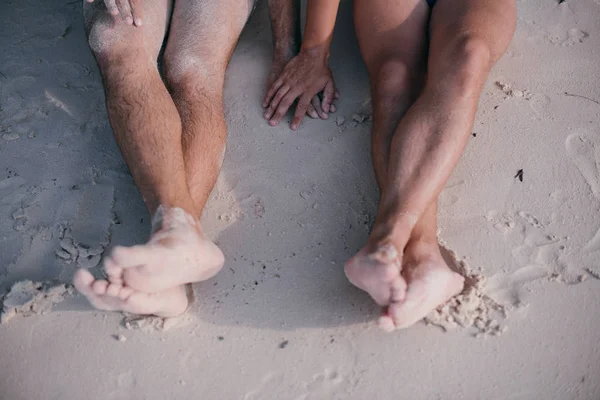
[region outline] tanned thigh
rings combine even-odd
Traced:
[[[222,78],[240,35],[254,7],[254,0],[176,0],[173,12],[170,31],[164,58],[165,72],[167,79],[171,81],[180,79],[190,73],[202,75],[208,78]]]
[[[126,24],[120,15],[114,16],[108,12],[103,0],[95,0],[92,4],[84,0],[83,5],[84,22],[90,46],[96,57],[114,54],[129,50],[144,50],[156,63],[168,27],[173,0],[143,0],[139,2],[143,10],[143,18],[144,24],[140,27]]]
[[[418,69],[425,65],[427,50],[427,26],[430,13],[430,9],[425,0],[354,0],[354,18],[355,28],[361,52],[372,79],[382,64],[389,60],[400,60],[411,69]]]
[[[429,70],[434,74],[438,72],[442,73],[453,66],[448,64],[454,61],[453,53],[460,42],[468,40],[480,44],[489,49],[489,56],[490,67],[501,57],[508,47],[513,36],[516,24],[516,7],[515,0],[438,0],[433,10],[430,26],[431,36],[429,66]]]

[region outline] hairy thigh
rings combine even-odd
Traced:
[[[425,0],[354,0],[354,17],[356,33],[363,58],[371,75],[377,72],[381,66],[390,60],[401,63],[411,69],[418,69],[423,65],[427,52],[427,26],[430,13],[430,9]]]
[[[144,22],[141,27],[126,24],[120,15],[114,16],[108,12],[103,0],[96,0],[91,4],[84,0],[83,7],[84,21],[90,47],[96,56],[107,55],[134,50],[141,50],[147,52],[155,61],[158,57],[169,22],[173,0],[140,0],[140,5],[143,9],[143,18]]]
[[[169,82],[177,81],[191,74],[202,77],[220,78],[224,76],[225,70],[240,35],[254,7],[254,0],[177,0],[174,7],[169,35],[164,57],[165,74]]]

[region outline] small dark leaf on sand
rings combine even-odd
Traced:
[[[520,169],[517,171],[517,175],[516,173],[515,178],[518,178],[522,183],[523,181],[523,173],[524,173],[523,169]]]
[[[473,137],[477,137],[477,133],[473,132],[472,135]]]
[[[59,35],[63,38],[64,38],[71,32],[72,26],[70,25],[66,27],[63,33],[63,34]]]
[[[283,349],[288,346],[289,341],[287,340],[285,340],[279,344],[279,348],[282,349]]]

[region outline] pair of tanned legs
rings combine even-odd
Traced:
[[[246,0],[176,0],[143,0],[145,25],[135,28],[108,14],[103,5],[86,5],[85,13],[90,43],[102,72],[110,121],[124,157],[153,218],[152,235],[147,245],[116,247],[103,264],[109,280],[95,280],[87,270],[78,271],[73,282],[96,308],[172,317],[183,313],[190,302],[184,284],[205,280],[217,273],[223,265],[223,254],[203,233],[198,221],[219,172],[225,148],[226,128],[223,114],[222,93],[226,66],[252,7]],[[382,198],[369,243],[346,264],[346,273],[352,283],[369,293],[386,311],[378,322],[385,330],[410,326],[460,290],[464,281],[443,262],[437,243],[436,213],[438,196],[459,157],[470,134],[478,99],[490,68],[509,45],[516,19],[514,0],[439,0],[432,11],[424,0],[355,0],[355,24],[360,47],[370,75],[373,110],[372,156]],[[294,54],[298,29],[297,0],[271,2],[275,50],[273,70],[275,75]],[[164,54],[165,87],[158,70],[156,61],[170,20],[170,31]]]

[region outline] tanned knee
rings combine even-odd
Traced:
[[[447,82],[442,83],[453,85],[457,95],[461,93],[467,96],[478,94],[480,88],[484,83],[493,64],[493,57],[491,48],[488,41],[480,37],[469,34],[465,34],[456,38],[453,43],[447,51],[448,57],[446,65],[448,69],[446,77]]]
[[[387,108],[396,109],[405,103],[408,107],[408,103],[412,102],[418,93],[422,79],[419,75],[419,72],[410,68],[404,61],[397,59],[389,58],[379,64],[378,68],[372,73],[372,91],[373,101]]]

